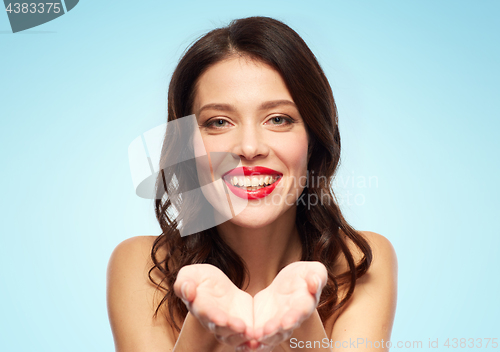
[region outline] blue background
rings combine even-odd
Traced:
[[[184,49],[199,36],[234,19],[254,15],[272,16],[287,23],[304,38],[321,63],[331,84],[338,106],[343,147],[337,192],[344,200],[342,207],[354,228],[381,233],[393,243],[399,258],[399,299],[391,342],[423,340],[423,346],[438,338],[442,351],[445,338],[499,338],[499,227],[496,223],[499,209],[498,163],[500,52],[499,2],[493,1],[228,1],[141,1],[102,2],[82,0],[72,11],[49,23],[12,35],[6,12],[0,15],[0,123],[1,138],[0,305],[0,351],[113,351],[113,340],[108,321],[105,296],[106,268],[111,252],[120,241],[136,235],[159,235],[151,201],[135,196],[126,152],[131,141],[142,133],[165,122],[167,85],[171,74]]]

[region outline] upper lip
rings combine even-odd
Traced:
[[[266,167],[260,166],[256,166],[250,167],[244,166],[242,167],[238,167],[231,170],[223,174],[222,177],[245,176],[268,175],[275,175],[282,176],[283,174],[275,170]]]

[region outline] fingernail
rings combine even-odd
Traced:
[[[185,300],[186,299],[187,301],[188,297],[188,282],[184,282],[181,287],[181,292]]]
[[[282,325],[282,330],[287,330],[293,327],[296,324],[292,321],[294,320],[288,320],[287,323]]]
[[[315,274],[314,276],[314,280],[315,280],[317,286],[317,290],[319,290],[321,287],[322,282],[319,276]]]
[[[322,287],[322,283],[321,280],[318,275],[315,275],[315,280],[317,284],[317,287],[315,295],[316,302],[318,303],[320,299]]]

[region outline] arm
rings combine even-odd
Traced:
[[[336,320],[330,337],[326,333],[317,310],[298,328],[294,332],[290,339],[280,344],[281,351],[329,351],[338,350],[345,351],[349,350],[362,351],[387,351],[386,343],[390,338],[396,307],[397,285],[397,259],[391,243],[384,237],[375,233],[364,233],[372,248],[374,259],[367,273],[357,281],[355,290],[353,295]],[[374,344],[376,340],[380,345]]]
[[[357,281],[353,296],[342,310],[333,327],[331,338],[332,342],[338,341],[335,350],[364,352],[373,351],[389,351],[385,344],[390,338],[396,309],[397,289],[397,260],[395,252],[391,244],[384,236],[371,232],[363,232],[373,250],[373,261],[367,273]]]
[[[327,280],[327,270],[321,262],[311,262],[301,261],[292,263],[280,271],[270,286],[260,292],[254,297],[255,331],[255,338],[262,343],[266,351],[331,351],[327,342],[328,338],[319,315],[316,309],[321,292]],[[301,341],[317,341],[316,346],[306,345]]]
[[[165,317],[166,312],[164,309],[159,311],[157,318],[152,318],[159,298],[155,298],[156,288],[148,278],[148,270],[152,266],[149,255],[152,244],[150,237],[140,236],[125,240],[116,247],[109,260],[107,272],[107,302],[109,319],[115,343],[115,352],[159,352],[174,351],[178,352],[189,351],[215,351],[220,345],[216,340],[213,334],[206,330],[195,318],[188,314],[184,322],[177,342],[172,328],[168,323]],[[160,279],[152,272],[153,277],[158,283]]]
[[[213,334],[202,326],[198,320],[189,312],[188,312],[175,346],[172,352],[195,351],[215,351],[220,350],[221,344],[218,342]]]
[[[329,338],[323,326],[321,319],[316,308],[311,316],[301,324],[301,326],[294,331],[290,339],[280,344],[282,351],[291,352],[300,352],[302,351],[313,352],[319,351],[324,352],[329,352],[333,351],[330,347],[329,342]],[[311,341],[311,345],[306,345],[306,341]],[[315,340],[317,344],[313,344]]]

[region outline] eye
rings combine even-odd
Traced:
[[[227,127],[229,124],[230,123],[226,120],[218,118],[215,119],[207,121],[204,125],[204,127],[215,129],[219,129]]]
[[[292,124],[294,121],[294,120],[288,117],[282,116],[275,116],[268,120],[271,124],[271,125],[278,126],[283,126]]]

